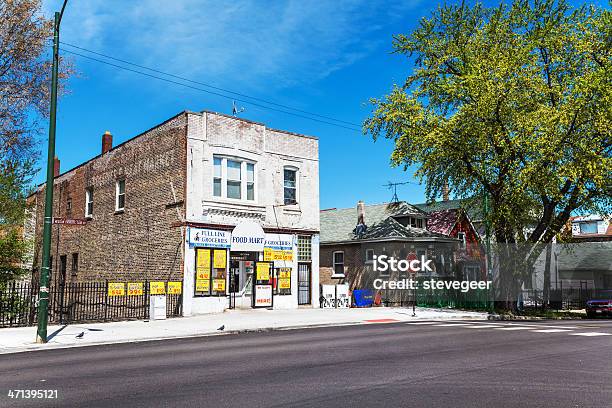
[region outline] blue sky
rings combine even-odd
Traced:
[[[178,1],[71,0],[68,5],[62,23],[62,41],[167,72],[261,98],[354,123],[361,123],[370,113],[369,98],[382,96],[390,90],[393,83],[402,83],[411,66],[405,57],[391,53],[392,34],[409,32],[438,4],[421,0],[399,1],[277,1],[271,2],[234,0],[230,2],[186,0]],[[108,129],[114,134],[114,144],[118,144],[184,110],[210,110],[231,113],[231,100],[125,71],[64,53],[73,63],[79,74],[68,82],[68,94],[60,98],[58,110],[57,152],[63,172],[100,153],[101,134]],[[320,140],[320,184],[321,208],[353,207],[360,198],[368,203],[387,202],[393,194],[382,185],[388,182],[414,181],[411,171],[390,168],[389,159],[393,144],[385,140],[374,141],[357,132],[259,108],[247,103],[237,103],[247,109],[240,117],[262,122],[271,127],[317,136]],[[398,187],[399,198],[412,202],[424,201],[423,186],[411,184]],[[61,0],[46,0],[43,4],[47,16],[61,6]],[[34,181],[43,183],[45,175],[41,171]],[[45,167],[46,141],[41,168]]]

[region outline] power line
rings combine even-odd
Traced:
[[[185,81],[227,93],[247,98],[283,108],[317,117],[353,126],[361,127],[358,124],[311,112],[303,110],[264,99],[237,92],[209,84],[204,82],[196,81],[191,79],[138,64],[132,62],[95,51],[84,48],[73,44],[67,43],[62,41],[61,44],[65,45],[96,55],[106,58],[132,66],[142,69]]]

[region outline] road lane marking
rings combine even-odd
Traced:
[[[543,333],[552,333],[563,332],[572,331],[568,329],[543,329],[541,330],[532,330],[532,332]]]
[[[469,326],[472,324],[468,323],[450,323],[446,324],[444,323],[442,324],[436,324],[433,326],[444,327],[462,326]]]
[[[500,328],[504,326],[494,325],[472,325],[470,326],[464,326],[465,328],[476,329],[495,328]]]
[[[578,336],[592,337],[595,336],[608,336],[612,335],[612,334],[608,333],[596,332],[586,332],[584,333],[572,333],[569,335]]]
[[[505,327],[501,327],[497,329],[499,330],[529,330],[532,328],[530,327],[512,326],[509,326]]]

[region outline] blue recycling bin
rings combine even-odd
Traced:
[[[372,307],[374,300],[374,294],[372,290],[368,289],[358,289],[353,291],[354,303],[356,307]]]

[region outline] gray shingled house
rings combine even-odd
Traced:
[[[419,272],[417,277],[450,278],[456,275],[454,255],[461,240],[439,233],[427,230],[428,213],[404,201],[371,205],[366,205],[360,201],[356,208],[322,210],[320,218],[321,231],[320,250],[320,280],[321,284],[348,283],[351,289],[372,288],[373,280],[379,277],[386,279],[399,279],[408,277],[407,273],[373,273],[373,257],[383,255],[392,256],[398,259],[419,259],[423,256],[433,260],[433,272]]]

